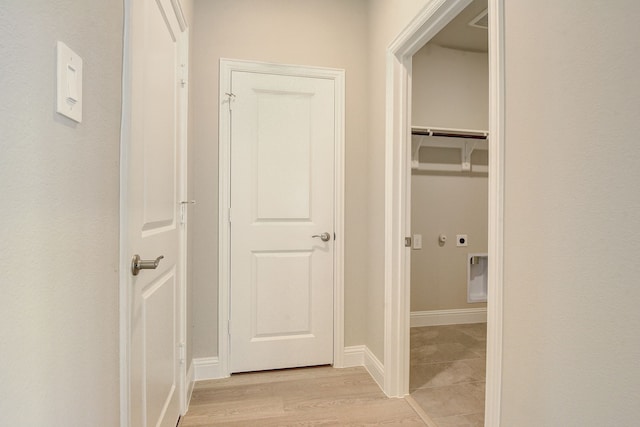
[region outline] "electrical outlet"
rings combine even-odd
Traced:
[[[468,246],[468,238],[466,234],[459,234],[461,235],[456,235],[456,245],[459,247],[464,247]]]

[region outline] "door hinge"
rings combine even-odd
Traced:
[[[185,88],[188,82],[187,81],[185,77],[186,71],[186,69],[185,64],[180,64],[181,69],[180,74],[181,72],[181,77],[179,82],[181,87],[184,88]]]
[[[186,207],[189,205],[195,205],[197,201],[193,200],[189,200],[191,201],[181,201],[179,202],[180,206],[180,225],[184,225],[186,221]]]
[[[227,98],[226,101],[228,105],[229,111],[232,111],[232,103],[235,101],[236,95],[231,92],[230,92],[225,93],[225,94]]]
[[[228,211],[228,223],[231,224],[231,208],[229,208]]]
[[[405,237],[404,239],[405,243],[404,246],[407,247],[411,247],[412,245],[412,238],[410,237]]]
[[[179,360],[181,365],[184,365],[186,356],[185,353],[185,347],[184,343],[180,343],[179,346]]]

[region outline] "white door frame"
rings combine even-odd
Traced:
[[[124,0],[124,25],[121,130],[120,151],[120,192],[119,279],[119,338],[120,350],[119,354],[120,390],[120,427],[131,426],[130,413],[130,393],[131,351],[129,339],[131,332],[131,294],[129,286],[130,266],[131,261],[128,257],[128,232],[127,228],[129,183],[128,170],[130,162],[128,155],[132,141],[131,128],[132,78],[131,25],[131,12],[134,0]],[[180,242],[178,262],[182,264],[178,284],[178,338],[181,345],[181,355],[186,355],[187,328],[186,315],[186,280],[187,234],[186,222],[180,233]],[[187,194],[187,134],[188,90],[178,92],[178,141],[181,158],[180,173],[178,180],[178,198],[183,201]],[[183,63],[182,76],[186,83],[188,76],[188,66],[189,38],[188,25],[183,12],[180,0],[170,0],[176,16],[181,32],[177,41],[180,59]],[[186,356],[182,356],[183,363],[179,366],[179,394],[181,414],[185,415],[188,404],[186,370]]]
[[[411,88],[412,56],[468,5],[472,0],[431,0],[397,37],[387,50],[386,152],[385,195],[385,370],[384,392],[389,396],[400,397],[409,393],[410,268],[410,249],[404,246],[404,237],[410,235],[411,193],[411,170],[410,166],[411,154],[410,132],[411,124]],[[498,426],[500,422],[502,346],[503,243],[504,163],[504,0],[488,0],[489,9],[489,197],[488,253],[489,257],[488,296],[487,371],[485,417],[485,426]]]
[[[231,72],[238,71],[330,79],[335,81],[335,121],[336,125],[334,167],[335,172],[334,183],[334,218],[336,238],[334,242],[334,318],[333,367],[344,367],[344,147],[345,75],[344,70],[328,68],[289,65],[261,62],[220,59],[219,112],[219,207],[218,224],[219,236],[218,261],[219,265],[218,320],[218,360],[220,376],[227,378],[230,374],[229,322],[230,286],[230,246],[231,240],[229,224],[229,214],[231,192],[230,183],[230,121],[229,108],[232,108],[233,97],[226,94],[231,93]]]

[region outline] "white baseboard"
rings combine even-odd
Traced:
[[[384,389],[384,366],[370,350],[364,345],[360,345],[356,346],[344,347],[344,366],[345,368],[349,367],[362,366],[366,369],[382,390]]]
[[[221,375],[219,361],[218,357],[209,357],[205,358],[193,358],[192,365],[194,369],[194,381],[197,381],[222,378],[224,376]]]
[[[366,346],[363,345],[344,347],[343,367],[346,368],[360,366],[364,366],[364,354]]]
[[[471,309],[437,310],[416,312],[411,312],[410,317],[410,323],[411,327],[446,325],[474,323],[483,323],[487,321],[487,308],[473,308]]]
[[[367,370],[382,390],[384,391],[384,366],[370,350],[365,346],[364,361],[364,365]]]
[[[369,373],[379,386],[383,389],[384,379],[384,366],[370,350],[364,345],[344,347],[344,354],[343,367],[348,368],[348,367],[363,366]],[[187,378],[189,382],[189,399],[193,389],[195,381],[218,379],[222,378],[218,357],[210,357],[206,358],[194,358],[187,374]]]

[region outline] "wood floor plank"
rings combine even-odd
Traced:
[[[265,397],[258,399],[245,399],[241,401],[232,402],[226,401],[190,406],[187,418],[186,416],[180,424],[181,427],[194,426],[211,425],[222,420],[226,422],[237,421],[248,421],[256,418],[256,413],[265,418],[281,416],[285,413],[282,397]]]
[[[348,373],[341,377],[333,377],[309,379],[299,379],[291,378],[287,381],[271,382],[265,381],[239,385],[229,384],[225,387],[195,390],[191,400],[193,405],[214,401],[220,402],[225,401],[232,401],[240,399],[253,399],[265,396],[280,396],[284,399],[296,399],[303,395],[305,399],[323,398],[329,394],[334,397],[350,395],[355,391],[360,395],[379,394],[379,388],[367,375]]]
[[[404,399],[390,399],[385,396],[364,368],[335,369],[331,367],[319,367],[235,375],[227,379],[201,382],[195,386],[188,413],[180,422],[180,427],[201,426],[337,426],[388,425],[421,426],[426,425]]]
[[[287,369],[234,374],[230,377],[221,379],[200,381],[196,383],[194,389],[197,390],[202,389],[225,388],[231,385],[241,385],[258,384],[267,382],[272,383],[285,381],[289,381],[293,379],[303,379],[326,378],[337,376],[342,376],[348,373],[353,373],[358,368],[352,368],[336,369],[331,366],[327,365],[325,366],[319,366],[303,368]]]
[[[270,427],[293,426],[314,426],[318,425],[335,426],[373,426],[378,425],[425,426],[425,424],[403,399],[386,399],[386,402],[371,402],[346,406],[336,409],[318,408],[302,411],[295,411],[279,417],[265,418],[255,418],[252,425]],[[250,425],[242,422],[233,422],[227,423],[222,421],[218,424],[210,424],[212,425],[237,426]]]

